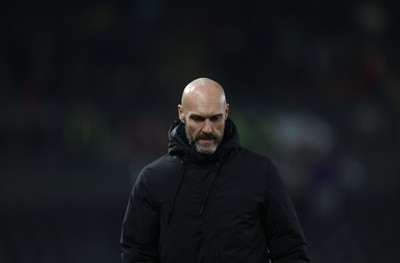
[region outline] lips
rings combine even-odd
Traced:
[[[215,140],[215,137],[201,137],[197,140],[211,141]]]
[[[213,137],[211,138],[199,138],[198,141],[199,142],[202,144],[213,144],[215,140],[215,138]]]
[[[212,138],[200,138],[199,141],[206,142],[211,142],[215,140]]]

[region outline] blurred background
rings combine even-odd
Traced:
[[[50,4],[27,1],[7,1],[0,10],[0,237],[0,262],[10,263],[85,262],[120,262],[119,241],[121,225],[131,187],[143,166],[167,151],[167,131],[171,122],[177,117],[177,108],[183,88],[193,79],[206,76],[216,80],[224,87],[231,107],[231,116],[237,124],[244,146],[267,155],[276,162],[294,202],[307,239],[313,262],[396,262],[400,241],[400,178],[400,25],[398,1],[263,1],[180,1],[144,0],[104,1],[63,1]]]

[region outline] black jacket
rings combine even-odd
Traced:
[[[219,262],[236,263],[265,263],[270,259],[273,263],[294,262],[309,262],[305,240],[294,209],[276,168],[268,158],[240,147],[237,130],[232,121],[227,119],[224,138],[214,155],[201,155],[188,143],[183,125],[178,121],[174,122],[169,133],[169,152],[144,168],[137,179],[131,194],[123,223],[121,240],[122,263],[145,262],[178,263],[215,263]]]

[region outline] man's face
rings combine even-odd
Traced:
[[[192,103],[185,108],[180,110],[181,119],[185,124],[186,135],[191,145],[195,144],[196,151],[202,154],[213,154],[221,142],[223,138],[225,126],[225,121],[228,114],[228,108],[226,104],[219,101],[211,102],[204,103],[198,102]]]
[[[197,152],[204,154],[213,154],[221,142],[223,138],[225,125],[225,114],[217,114],[209,116],[205,116],[192,113],[187,119],[185,125],[186,135],[191,145],[195,145]]]

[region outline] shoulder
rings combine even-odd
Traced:
[[[171,176],[175,176],[182,166],[182,162],[180,158],[176,156],[168,155],[169,154],[162,156],[145,166],[140,173],[138,180],[144,181],[148,183],[152,183],[157,182],[161,183],[168,180]]]
[[[158,158],[144,167],[143,170],[146,170],[151,172],[164,171],[167,169],[169,169],[174,168],[182,163],[182,160],[178,157],[167,154]]]
[[[132,193],[138,196],[146,196],[150,199],[154,201],[155,203],[159,203],[169,198],[170,193],[174,186],[178,184],[182,163],[181,159],[178,157],[169,155],[165,155],[161,157],[150,163],[143,168],[134,184]]]

